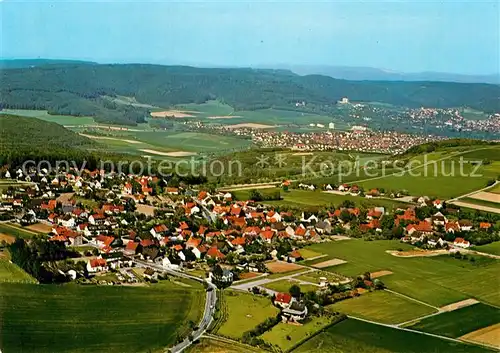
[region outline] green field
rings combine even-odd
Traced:
[[[196,343],[189,347],[185,352],[192,353],[249,353],[262,352],[260,349],[231,340],[232,341],[227,341],[223,338],[202,338],[199,343]]]
[[[386,291],[376,291],[371,293],[365,293],[358,297],[341,301],[328,306],[328,310],[340,312],[344,313],[348,315],[387,324],[399,324],[410,320],[437,312],[435,309]]]
[[[272,305],[271,299],[234,291],[226,290],[224,293],[224,303],[223,303],[225,314],[225,321],[217,331],[217,334],[235,339],[240,339],[245,332],[253,329],[259,324],[263,322],[270,317],[274,317],[278,314],[279,310]]]
[[[313,271],[315,272],[310,272],[294,277],[295,278],[302,281],[310,282],[318,284],[321,277],[326,277],[327,281],[331,283],[342,282],[340,281],[346,280],[346,277],[336,273],[328,271]]]
[[[308,259],[314,258],[324,255],[321,253],[315,252],[309,249],[303,248],[304,249],[300,249],[299,251],[302,257],[307,260]]]
[[[204,291],[192,290],[173,285],[154,286],[145,288],[137,287],[113,287],[65,285],[0,284],[0,312],[1,320],[0,339],[4,352],[35,352],[39,353],[68,352],[102,352],[133,353],[159,350],[173,344],[179,331],[185,332],[184,324],[188,320],[198,320],[203,309]]]
[[[330,327],[325,331],[312,338],[293,350],[294,353],[307,353],[311,352],[324,353],[387,353],[391,352],[398,353],[438,353],[442,352],[465,353],[484,353],[493,351],[481,347],[459,343],[411,332],[400,330],[393,328],[372,324],[353,319],[348,319]]]
[[[420,331],[456,338],[460,337],[466,334],[494,324],[500,323],[500,309],[480,303],[469,306],[452,311],[426,318],[407,328]]]
[[[22,228],[21,226],[16,225],[9,223],[0,223],[0,233],[5,233],[3,234],[11,235],[15,237],[27,239],[31,238],[40,234],[30,230]]]
[[[299,283],[299,281],[292,279],[282,279],[284,280],[280,280],[268,283],[263,285],[263,287],[274,291],[288,293],[291,286],[295,284],[299,286],[302,292],[316,291],[320,289],[320,288],[321,287],[310,284],[303,284]]]
[[[479,246],[475,246],[471,249],[477,251],[491,254],[500,256],[500,241],[498,241],[488,244]]]
[[[76,126],[77,125],[90,125],[95,124],[94,118],[90,117],[81,117],[66,115],[52,115],[48,114],[46,110],[38,110],[6,109],[0,110],[0,114],[7,114],[38,118],[39,119],[64,125]]]
[[[374,272],[382,270],[388,270],[394,273],[380,278],[390,289],[432,305],[438,307],[472,297],[494,305],[500,305],[500,284],[498,280],[498,274],[500,270],[500,261],[492,259],[475,264],[468,261],[455,259],[447,255],[430,257],[422,257],[404,258],[393,256],[385,251],[400,249],[407,250],[413,247],[396,241],[367,241],[355,239],[351,240],[311,245],[308,249],[327,254],[329,256],[305,263],[312,264],[324,261],[330,258],[337,258],[347,261],[347,263],[324,269],[340,273],[350,277],[357,276],[366,272]]]
[[[298,326],[285,323],[280,323],[259,337],[271,344],[278,346],[281,350],[285,351],[293,347],[294,345],[310,336],[327,325],[332,321],[329,317],[324,316],[320,317],[314,317],[306,319],[303,324]]]
[[[272,201],[263,201],[267,204],[276,205],[286,205],[302,207],[305,206],[312,206],[331,205],[338,206],[343,202],[347,200],[354,202],[358,206],[372,207],[377,206],[382,206],[390,210],[400,207],[408,207],[409,204],[385,199],[368,199],[363,197],[347,195],[342,195],[324,192],[318,190],[314,191],[298,190],[294,189],[286,192],[281,190],[282,200]],[[232,192],[238,200],[245,200],[249,199],[250,190],[239,190]],[[280,189],[276,188],[270,188],[268,189],[260,189],[258,190],[262,195],[270,194]]]
[[[8,259],[4,258],[2,252],[0,252],[0,282],[7,282],[11,283],[15,282],[20,283],[36,283],[36,280],[23,270],[16,265],[8,261]]]
[[[500,202],[496,202],[483,200],[467,197],[465,198],[460,198],[459,201],[460,201],[476,205],[484,206],[489,207],[496,208],[500,209]]]
[[[500,183],[496,185],[490,189],[486,190],[489,192],[500,194]]]

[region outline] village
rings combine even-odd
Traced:
[[[316,213],[291,211],[285,211],[249,200],[235,200],[230,192],[210,192],[191,186],[170,187],[166,181],[155,176],[138,176],[121,174],[109,174],[104,177],[101,171],[86,171],[78,177],[74,170],[53,174],[44,172],[28,177],[20,170],[3,172],[4,178],[13,176],[24,182],[29,179],[29,183],[7,189],[2,192],[0,203],[2,224],[14,227],[40,230],[47,235],[46,241],[72,251],[73,255],[60,265],[50,265],[50,271],[56,272],[51,281],[76,281],[82,284],[137,285],[144,281],[156,281],[166,278],[169,271],[177,271],[200,277],[221,286],[268,294],[283,310],[284,320],[300,321],[306,317],[307,309],[303,303],[288,293],[245,284],[250,279],[264,278],[283,267],[304,260],[301,249],[306,245],[351,238],[384,239],[399,239],[403,243],[410,243],[423,250],[454,253],[467,253],[475,236],[494,232],[492,223],[460,218],[458,209],[448,208],[441,200],[418,197],[406,208],[400,208],[391,213],[383,207],[361,208],[346,202],[339,206]],[[356,294],[356,288],[382,286],[364,277],[359,281],[341,276],[328,276],[319,272],[312,280],[300,282],[318,291],[333,286],[342,286],[351,296]],[[334,188],[330,185],[324,185],[325,191],[359,195],[361,190],[355,185],[342,184]],[[366,192],[366,198],[380,197],[382,191],[376,189]],[[291,184],[286,181],[280,186],[286,190]],[[308,189],[307,185],[301,184],[297,187]]]

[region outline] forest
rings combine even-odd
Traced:
[[[250,110],[273,108],[303,111],[330,115],[339,99],[346,96],[353,102],[380,102],[409,107],[467,107],[491,113],[500,111],[500,85],[433,82],[347,81],[319,75],[298,76],[290,71],[241,68],[199,68],[183,66],[169,66],[138,64],[110,64],[62,63],[32,67],[5,69],[1,71],[0,107],[15,109],[44,109],[54,114],[64,114],[80,116],[93,116],[99,122],[133,125],[144,121],[149,113],[147,108],[117,103],[108,98],[118,96],[134,97],[138,102],[165,108],[182,103],[202,103],[212,99],[217,99],[232,106],[236,110]],[[305,106],[296,109],[295,102],[306,102]]]

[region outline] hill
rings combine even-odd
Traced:
[[[299,111],[329,115],[333,115],[333,109],[340,98],[348,96],[351,101],[379,102],[408,107],[454,107],[465,106],[487,112],[500,112],[500,85],[433,82],[346,81],[319,75],[299,76],[287,70],[263,70],[239,68],[198,68],[183,66],[168,66],[137,64],[109,65],[76,64],[50,65],[28,68],[2,70],[1,107],[16,109],[46,109],[50,113],[94,116],[97,122],[111,122],[133,125],[144,120],[149,115],[148,108],[135,105],[119,104],[107,98],[117,96],[134,97],[136,102],[162,107],[185,103],[202,103],[212,99],[217,99],[228,104],[236,110],[253,110],[265,108],[276,108],[296,111],[295,102],[307,102]]]
[[[78,60],[74,60],[52,59],[0,59],[0,69],[4,69],[29,68],[33,67],[49,65],[68,64],[96,64],[92,62]]]
[[[328,65],[298,65],[286,66],[285,67],[300,75],[306,75],[317,74],[329,76],[335,78],[349,80],[391,81],[433,81],[450,82],[473,83],[479,83],[500,84],[500,76],[495,74],[487,75],[471,75],[450,73],[438,72],[425,72],[411,73],[399,72],[369,67],[332,66]]]
[[[96,146],[92,140],[75,133],[58,124],[37,119],[10,115],[0,115],[0,165],[7,164],[13,164],[17,165],[21,161],[32,159],[37,160],[41,159],[54,160],[61,159],[68,160],[72,158],[80,160],[89,154],[84,149]]]

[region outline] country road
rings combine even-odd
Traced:
[[[206,298],[203,316],[198,326],[198,329],[192,332],[192,340],[187,337],[181,342],[166,351],[166,352],[177,353],[181,352],[192,344],[192,342],[200,338],[207,330],[213,320],[213,316],[217,300],[217,289],[215,285],[200,278],[166,268],[158,264],[140,260],[134,260],[137,266],[142,267],[149,267],[169,274],[174,276],[192,279],[201,283],[207,283],[209,288],[206,292]]]

